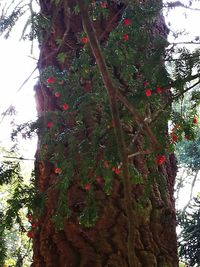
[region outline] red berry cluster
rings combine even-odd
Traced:
[[[176,134],[172,133],[171,132],[172,143],[179,141],[178,140],[178,136]]]
[[[113,167],[112,169],[115,174],[118,175],[122,172],[121,171],[120,168],[116,167]]]
[[[88,182],[84,184],[84,188],[87,192],[88,191],[91,189],[91,183]]]
[[[166,157],[163,155],[157,155],[156,160],[157,165],[161,165],[164,164],[165,160],[166,162]]]
[[[149,86],[148,85],[148,82],[145,81],[143,84],[146,89],[145,88],[145,93],[147,97],[150,97],[152,94],[153,93],[151,89],[145,87]],[[163,89],[159,86],[156,87],[156,91],[159,95],[160,94],[163,92]]]
[[[124,21],[124,25],[126,26],[130,26],[132,24],[132,20],[128,18],[125,18]]]
[[[35,233],[36,228],[39,226],[39,219],[37,218],[33,219],[33,218],[32,214],[27,214],[27,216],[26,216],[28,219],[31,225],[31,229],[27,232],[27,235],[29,238],[33,238]]]
[[[129,39],[129,35],[128,34],[124,34],[123,39],[124,41],[128,41]]]
[[[55,90],[56,82],[59,87],[63,85],[64,81],[62,80],[60,80],[56,81],[56,78],[52,76],[50,77],[46,80],[46,82],[48,86],[49,87],[54,90],[54,88]],[[69,105],[67,103],[63,103],[62,106],[63,111],[67,111],[69,109]],[[54,95],[56,98],[60,98],[60,94],[57,90],[54,94]],[[48,122],[47,128],[52,128],[53,124],[52,122]],[[85,39],[84,40],[85,37],[81,39],[83,39],[83,43]]]
[[[47,84],[49,84],[50,85],[55,83],[56,79],[53,77],[49,77],[47,80]]]
[[[47,124],[47,128],[49,129],[53,127],[53,122],[49,121]]]
[[[100,3],[100,7],[103,8],[107,8],[108,5],[107,2],[105,2],[101,1]]]
[[[61,173],[61,169],[57,167],[54,169],[55,174],[60,174]]]
[[[67,111],[69,109],[69,105],[65,103],[64,102],[63,106],[62,106],[64,111]]]
[[[198,122],[198,120],[196,116],[193,118],[193,124],[197,124]]]
[[[81,40],[83,44],[86,44],[88,41],[87,37],[82,37],[82,39]]]
[[[128,26],[132,25],[132,20],[128,18],[125,18],[123,22],[124,26],[128,27]],[[123,36],[123,40],[126,41],[130,40],[129,39],[129,34],[127,33],[126,32]]]

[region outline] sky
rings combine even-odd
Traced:
[[[39,52],[37,43],[35,40],[32,51],[32,42],[20,40],[23,28],[27,19],[30,14],[28,13],[21,19],[18,22],[11,33],[9,38],[7,39],[0,37],[0,86],[2,94],[0,100],[0,114],[6,111],[11,105],[14,106],[17,112],[17,116],[13,117],[13,118],[8,116],[4,117],[0,116],[0,145],[8,149],[13,145],[10,141],[10,133],[14,127],[10,123],[14,118],[14,122],[17,124],[23,123],[31,120],[35,120],[37,116],[33,88],[38,79],[38,71],[36,70],[28,81],[26,81],[36,67]],[[20,146],[25,158],[34,158],[37,140],[36,139],[29,141],[22,140],[24,145]],[[8,1],[0,0],[0,16],[4,5],[3,3]],[[17,1],[13,2],[17,4]]]
[[[38,78],[37,70],[32,76],[26,84],[19,90],[20,87],[30,74],[32,73],[36,66],[37,60],[33,59],[38,57],[38,50],[36,42],[34,46],[33,54],[31,56],[31,43],[29,42],[19,41],[24,22],[22,21],[12,34],[8,40],[4,40],[1,36],[0,39],[0,85],[1,90],[0,105],[0,113],[4,112],[10,105],[14,105],[17,111],[17,115],[15,119],[15,123],[22,123],[30,120],[34,120],[37,116],[36,112],[33,87]],[[200,11],[193,11],[182,8],[175,8],[171,10],[166,18],[166,22],[170,23],[172,32],[185,28],[187,32],[191,33],[187,36],[183,36],[179,38],[179,41],[189,40],[195,36],[200,36],[200,32],[199,28],[200,22]],[[7,117],[2,120],[0,116],[0,145],[9,148],[11,146],[9,132],[12,128]],[[26,141],[23,146],[23,154],[25,151],[24,157],[33,158],[34,156],[37,140]],[[200,9],[200,1],[194,1],[194,7]],[[185,0],[181,2],[187,5],[189,1]],[[169,36],[170,42],[173,38]],[[188,201],[185,198],[185,203]],[[184,206],[184,203],[180,204]]]

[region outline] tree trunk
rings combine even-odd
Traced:
[[[105,89],[104,85],[99,74],[89,76],[90,68],[99,71],[95,62],[95,56],[92,48],[94,44],[90,39],[81,39],[87,34],[80,35],[83,30],[81,13],[75,13],[75,0],[57,1],[41,0],[40,4],[42,16],[50,20],[49,28],[40,27],[40,56],[38,65],[41,76],[40,82],[35,86],[37,106],[40,124],[39,133],[39,142],[35,165],[36,173],[36,186],[39,194],[44,196],[44,207],[41,213],[36,208],[35,217],[39,218],[39,223],[34,232],[33,245],[33,260],[32,267],[133,267],[146,266],[173,267],[178,266],[176,235],[176,222],[173,190],[176,171],[176,161],[174,155],[165,151],[166,161],[162,164],[157,165],[154,159],[156,154],[161,153],[156,143],[167,144],[167,116],[158,119],[154,125],[153,137],[148,139],[148,132],[152,133],[149,125],[139,128],[141,121],[131,118],[129,112],[118,99],[117,101],[122,137],[126,146],[127,166],[133,168],[128,172],[131,182],[131,206],[127,209],[127,201],[125,176],[123,169],[125,165],[120,157],[120,149],[114,135],[116,126],[109,110],[109,104]],[[93,24],[99,42],[106,50],[106,44],[110,33],[118,27],[127,14],[131,14],[126,5],[117,1],[100,2],[91,1]],[[150,37],[148,46],[135,44],[135,50],[145,55],[143,59],[135,57],[134,64],[138,71],[133,74],[138,83],[144,82],[144,58],[148,61],[156,49],[161,49],[161,54],[154,65],[159,64],[163,67],[162,57],[164,49],[164,44],[157,48],[154,41],[158,37],[166,38],[167,32],[162,15],[156,14],[146,29]],[[137,112],[144,118],[155,111],[155,106],[145,102],[148,96],[144,95],[144,102],[137,94],[137,90],[141,90],[141,86],[134,85]],[[116,64],[110,66],[110,62],[106,60],[112,73],[112,79],[116,79],[122,95],[129,100],[127,81],[120,74],[120,70]],[[87,58],[83,67],[84,72],[80,72],[80,65],[74,70],[70,69],[75,59],[79,59],[86,49],[90,56],[88,69]],[[150,4],[156,5],[155,1],[144,1],[140,3],[136,1],[131,5],[135,8]],[[169,94],[167,90],[161,95],[161,104],[168,100]],[[70,83],[65,81],[65,76],[72,72],[75,78],[71,79]],[[89,97],[96,96],[101,98],[96,102]],[[57,88],[64,91],[64,95],[61,99],[62,92],[56,92]],[[124,30],[123,43],[128,39]],[[137,23],[137,17],[134,21],[126,21],[126,23]],[[145,105],[146,110],[141,110],[141,105]],[[129,115],[128,123],[124,118]],[[95,12],[101,12],[98,18]],[[109,12],[106,17],[103,12]],[[96,86],[101,84],[101,90]],[[112,149],[107,149],[112,143]],[[157,137],[157,128],[159,133]]]

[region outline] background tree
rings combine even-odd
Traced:
[[[199,129],[197,129],[198,131],[196,134],[196,136],[195,140],[183,140],[179,143],[177,143],[176,147],[176,151],[178,158],[179,163],[181,168],[184,169],[178,177],[177,182],[177,200],[178,202],[179,193],[180,189],[186,185],[184,184],[191,184],[191,186],[189,194],[189,198],[187,203],[183,209],[182,212],[186,212],[185,211],[189,205],[193,197],[193,191],[198,180],[198,176],[200,167],[199,168],[200,160],[200,153],[199,146],[200,142]]]
[[[187,52],[182,49],[180,59],[174,61],[172,53],[174,47],[165,52],[168,30],[161,15],[162,1],[140,1],[40,1],[40,13],[34,13],[32,7],[33,0],[29,4],[31,14],[29,38],[38,37],[41,52],[38,64],[40,79],[35,88],[39,119],[37,123],[32,124],[27,134],[36,128],[39,138],[39,143],[36,158],[34,189],[34,196],[43,204],[38,207],[38,201],[29,201],[29,218],[32,222],[32,229],[28,235],[33,238],[33,266],[177,266],[176,239],[175,227],[176,223],[173,190],[176,171],[175,155],[169,151],[171,139],[168,135],[167,125],[171,110],[171,102],[189,90],[190,80],[199,80],[198,68],[195,76],[192,71],[197,61],[188,61]],[[175,79],[170,79],[164,65],[164,59],[175,62]],[[22,9],[11,14],[9,18],[3,17],[4,30],[9,30],[10,18],[17,18]],[[181,126],[187,125],[182,119]],[[21,131],[26,126],[20,126]],[[170,93],[171,87],[175,89]]]
[[[27,211],[27,206],[29,206],[33,193],[33,189],[30,184],[29,178],[25,173],[27,166],[19,163],[19,158],[17,158],[17,155],[10,151],[9,152],[1,148],[1,153],[4,157],[5,160],[0,162],[0,174],[1,178],[0,183],[0,188],[1,204],[0,208],[1,212],[1,219],[0,230],[1,234],[0,253],[0,260],[1,266],[11,266],[17,266],[15,267],[24,266],[30,266],[31,258],[31,243],[26,233],[26,228],[28,230],[29,224],[25,218]],[[21,170],[20,165],[24,167],[23,173]]]
[[[200,139],[199,128],[195,127],[197,122],[192,110],[187,107],[189,106],[188,102],[191,104],[193,101],[193,97],[191,94],[186,98],[181,100],[178,106],[176,106],[175,111],[180,113],[184,116],[190,119],[192,126],[187,129],[189,130],[181,141],[176,143],[176,152],[180,168],[184,169],[178,176],[176,188],[177,192],[177,201],[180,201],[180,196],[179,192],[182,188],[187,186],[188,190],[188,201],[185,206],[177,211],[178,215],[178,223],[181,228],[178,236],[179,244],[179,254],[182,259],[188,262],[189,266],[197,266],[200,264],[199,255],[199,218],[198,220],[199,212],[199,197],[197,196],[194,197],[194,188],[198,181],[198,175],[200,167],[200,148],[199,150]],[[198,92],[194,92],[192,94],[194,95]],[[194,136],[196,136],[194,141]]]
[[[200,210],[199,195],[193,199],[192,203],[190,203],[189,208],[184,212],[180,212],[178,217],[179,221],[179,225],[181,226],[182,230],[180,235],[179,236],[179,253],[181,258],[188,262],[189,266],[199,266],[200,262],[199,249],[200,236],[199,217]]]

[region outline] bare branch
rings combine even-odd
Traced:
[[[188,206],[189,206],[193,196],[193,192],[197,179],[199,171],[200,170],[197,170],[194,176],[191,184],[190,195],[189,199],[187,203],[184,207],[182,211],[184,215],[184,213],[185,213]]]
[[[164,5],[165,8],[175,8],[179,7],[184,8],[195,11],[200,11],[200,9],[196,8],[193,8],[190,6],[185,5],[179,1],[175,1],[177,2],[168,2],[165,4]]]
[[[35,159],[25,158],[21,157],[7,156],[3,156],[3,158],[11,159],[15,159],[24,161],[28,160],[29,161],[35,161]]]

